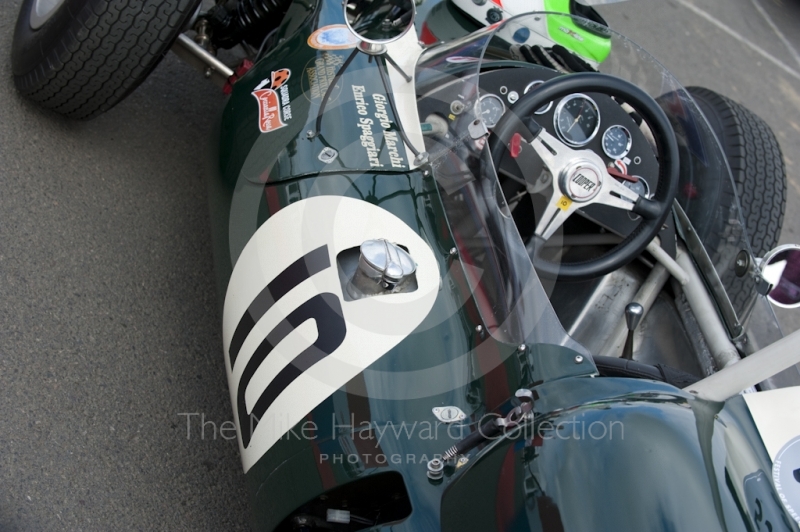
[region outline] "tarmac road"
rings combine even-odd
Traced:
[[[221,349],[220,324],[212,266],[207,198],[203,175],[211,130],[223,100],[218,90],[170,55],[144,84],[116,109],[90,122],[76,123],[39,109],[15,93],[7,59],[19,1],[0,2],[0,204],[0,531],[148,529],[234,530],[247,527],[248,510],[236,443],[220,427],[231,415]],[[800,241],[800,40],[800,3],[769,0],[637,0],[598,8],[613,27],[654,53],[684,84],[707,86],[748,106],[772,125],[783,147],[790,185],[782,242]],[[781,314],[786,333],[800,327],[798,316]],[[201,433],[200,416],[207,422]]]
[[[789,0],[727,0],[723,2],[712,0],[641,0],[601,6],[597,9],[607,20],[609,25],[646,49],[665,65],[684,86],[700,86],[709,88],[741,103],[765,120],[774,131],[782,148],[788,176],[787,206],[780,243],[800,243],[800,30],[800,3]],[[775,309],[785,334],[800,329],[800,312]]]

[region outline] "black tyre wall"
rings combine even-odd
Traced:
[[[142,82],[163,57],[197,8],[200,0],[67,0],[42,27],[34,31],[29,23],[33,0],[25,0],[22,4],[15,31],[12,50],[12,69],[18,90],[43,106],[73,118],[88,119],[110,109]]]
[[[729,164],[741,208],[741,213],[753,252],[757,256],[762,256],[777,245],[780,235],[785,211],[787,183],[784,162],[779,144],[772,130],[762,119],[740,104],[708,89],[697,87],[686,88],[705,115],[721,144]],[[722,220],[718,233],[706,235],[704,240],[711,256],[721,274],[722,280],[737,311],[747,309],[747,301],[754,295],[752,283],[736,277],[733,272],[734,263],[738,242],[731,242],[728,237],[727,222]],[[731,220],[737,213],[735,197],[723,188],[717,201],[722,215]]]

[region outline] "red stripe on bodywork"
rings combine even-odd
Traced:
[[[423,23],[422,30],[421,29],[420,39],[424,44],[428,45],[437,43],[439,40],[431,31],[428,26],[427,23]]]
[[[500,470],[496,495],[495,507],[497,530],[502,531],[510,530],[512,524],[515,516],[515,502],[514,498],[515,482],[515,456],[514,447],[512,444],[508,449]]]
[[[268,208],[270,216],[273,215],[281,209],[280,198],[276,187],[272,186],[266,186],[265,189],[265,194]]]

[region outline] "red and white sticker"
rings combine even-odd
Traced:
[[[273,131],[285,127],[292,116],[291,104],[287,82],[291,75],[291,69],[280,69],[272,72],[270,78],[266,78],[251,92],[258,102],[259,108],[259,128],[262,133]]]

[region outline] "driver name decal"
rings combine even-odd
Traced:
[[[366,153],[370,168],[383,168],[402,169],[406,168],[406,161],[401,152],[403,144],[399,134],[394,130],[394,126],[389,114],[390,104],[386,96],[380,93],[374,93],[369,97],[365,96],[367,88],[362,85],[351,85],[358,120],[357,126],[360,130],[359,140]]]
[[[252,93],[258,102],[259,108],[259,129],[263,134],[287,126],[286,122],[292,118],[292,111],[287,82],[291,75],[291,69],[280,69],[272,72],[270,77],[263,80],[256,87]]]

